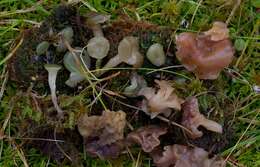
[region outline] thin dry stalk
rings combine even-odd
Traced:
[[[1,86],[0,95],[0,103],[2,98],[3,97],[6,86],[6,84],[8,80],[9,75],[7,71],[4,75],[4,78]]]
[[[33,6],[29,8],[25,9],[15,10],[14,12],[6,11],[0,12],[0,18],[2,17],[6,17],[11,15],[22,14],[31,12],[36,11],[37,7],[37,6],[42,5],[40,4],[44,1],[41,0],[39,1]]]
[[[61,147],[58,142],[55,142],[56,145],[59,149],[65,156],[66,157],[71,161],[72,161],[72,159]],[[56,137],[56,127],[54,130],[54,139],[57,140]]]
[[[243,133],[240,137],[239,139],[233,147],[232,149],[224,161],[225,162],[227,162],[234,151],[235,151],[239,144],[242,140],[245,135],[249,129],[253,124],[253,123],[256,119],[260,112],[260,109],[258,109],[256,115],[255,116],[251,121]],[[222,166],[224,167],[224,163]]]
[[[240,5],[241,4],[241,0],[236,0],[236,2],[227,20],[226,21],[227,26],[228,25],[233,17],[237,9]]]
[[[23,42],[24,38],[23,34],[19,42],[11,52],[1,61],[0,62],[0,67],[2,65],[7,61],[14,55],[17,50],[21,45]]]

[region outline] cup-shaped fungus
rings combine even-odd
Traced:
[[[119,43],[118,50],[118,54],[114,57],[110,59],[104,67],[104,69],[112,68],[115,67],[121,63],[123,63],[123,62],[130,65],[133,65],[133,67],[138,68],[142,66],[144,58],[142,54],[139,51],[139,43],[137,38],[132,36],[127,36]]]
[[[177,36],[176,39],[177,50],[176,55],[179,60],[184,66],[188,70],[194,72],[197,77],[201,79],[216,79],[221,71],[231,63],[234,57],[234,50],[231,42],[228,35],[228,29],[225,23],[219,22],[215,22],[211,29],[201,34],[198,34],[187,32],[182,33]]]
[[[88,43],[87,45],[87,49],[89,56],[96,59],[100,61],[102,59],[107,56],[110,46],[109,42],[105,37],[99,36],[97,37],[91,38]]]
[[[104,23],[110,19],[110,15],[101,14],[96,12],[90,12],[87,14],[87,18],[86,22],[88,26],[89,27],[91,28],[95,37],[102,36],[104,36],[103,33],[102,29],[100,24],[103,23]]]
[[[130,97],[134,97],[138,96],[138,93],[142,88],[147,87],[147,84],[144,78],[136,73],[135,71],[131,76],[131,85],[127,87],[124,89],[124,93],[125,95]]]
[[[67,52],[64,57],[63,60],[63,62],[67,70],[71,71],[69,79],[65,82],[65,84],[71,87],[75,87],[79,82],[83,81],[85,77],[84,76],[82,72],[82,69],[85,68],[90,68],[91,63],[89,62],[91,61],[90,58],[85,50],[81,49],[83,48],[76,47],[73,51],[73,53],[71,52]]]
[[[73,41],[74,32],[72,28],[73,27],[68,27],[64,28],[60,33],[59,31],[59,35],[62,37],[59,39],[59,41],[57,45],[57,49],[56,47],[57,52],[65,52],[67,49],[66,45],[64,44],[64,40],[70,44],[71,45]]]
[[[63,115],[63,111],[59,106],[57,101],[56,90],[56,80],[58,72],[61,68],[61,66],[54,64],[47,64],[44,66],[45,68],[48,72],[48,81],[51,92],[51,95],[52,101],[56,110],[57,110],[58,116],[62,117]]]
[[[163,66],[161,65],[165,64],[166,60],[165,51],[164,53],[163,46],[161,44],[157,43],[156,43],[152,45],[151,45],[148,50],[146,54],[147,59],[154,65],[160,67],[158,66]]]
[[[41,43],[37,45],[36,50],[36,54],[38,55],[42,55],[46,53],[50,45],[50,43],[46,41],[45,41],[41,42]]]
[[[86,151],[92,155],[92,156],[96,156],[105,157],[110,156],[109,153],[115,155],[115,150],[120,150],[120,145],[119,147],[120,142],[124,137],[124,128],[126,124],[126,114],[122,111],[116,111],[118,112],[110,111],[104,111],[101,116],[92,116],[84,115],[79,118],[78,123],[78,128],[80,133],[88,143],[86,143]]]
[[[167,128],[157,127],[158,126],[149,125],[151,126],[142,127],[133,132],[129,133],[127,136],[127,141],[131,143],[132,142],[140,144],[144,152],[151,152],[155,148],[160,145],[160,142],[159,137],[167,133]]]
[[[154,163],[155,163],[157,167],[168,167],[172,166],[177,167],[225,167],[226,165],[223,159],[220,158],[216,156],[214,156],[211,158],[209,158],[209,153],[203,149],[198,147],[190,148],[186,146],[182,145],[175,144],[170,146],[165,146],[162,155],[158,155],[158,154],[153,156]]]
[[[89,40],[87,46],[87,51],[90,57],[97,59],[97,65],[98,67],[101,63],[101,60],[105,57],[107,56],[110,46],[110,44],[108,40],[104,37],[102,29],[100,23],[104,23],[105,21],[109,20],[110,16],[91,12],[88,16],[87,22],[89,27],[92,29],[94,36],[94,37]]]
[[[196,97],[189,97],[182,105],[183,114],[182,119],[182,125],[189,129],[192,133],[193,134],[187,134],[193,139],[198,138],[202,136],[204,134],[197,128],[200,126],[202,126],[208,130],[219,133],[222,133],[222,126],[216,122],[208,119],[203,115],[202,115],[199,111],[198,101]]]
[[[159,85],[159,89],[157,92],[155,88],[148,87],[140,89],[139,95],[141,95],[145,96],[147,105],[147,109],[146,110],[144,105],[144,112],[145,112],[151,116],[151,118],[153,118],[162,113],[166,116],[168,117],[171,113],[172,109],[180,110],[181,108],[181,104],[183,101],[182,99],[177,96],[174,92],[174,88],[170,85],[170,83],[164,80],[158,81],[160,80],[155,80],[155,82]]]

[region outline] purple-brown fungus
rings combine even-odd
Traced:
[[[193,134],[187,134],[193,139],[198,138],[202,136],[203,134],[204,133],[197,128],[200,126],[202,126],[208,130],[219,133],[222,133],[222,126],[216,122],[208,119],[203,115],[199,112],[199,108],[198,101],[196,97],[189,97],[182,105],[183,114],[182,119],[182,125],[189,129],[192,133]]]
[[[126,123],[126,114],[122,111],[116,111],[118,112],[110,111],[104,111],[102,115],[100,116],[92,116],[84,115],[79,118],[78,123],[78,129],[80,133],[84,138],[85,142],[86,150],[90,155],[94,156],[98,156],[102,158],[107,157],[111,157],[109,156],[115,157],[115,155],[119,154],[118,151],[120,151],[120,142],[124,137],[124,130]]]
[[[162,113],[166,116],[169,116],[171,113],[172,109],[180,110],[181,108],[181,104],[183,101],[182,99],[177,96],[174,92],[174,88],[170,85],[170,83],[164,80],[158,81],[160,80],[155,80],[159,87],[159,90],[155,91],[157,90],[154,88],[149,87],[143,88],[140,90],[139,95],[141,95],[145,96],[146,100],[144,100],[143,106],[143,110],[153,118]]]
[[[167,128],[164,128],[156,126],[150,125],[151,126],[142,127],[133,132],[132,131],[129,135],[128,133],[127,140],[128,142],[133,143],[131,142],[137,143],[141,145],[143,151],[146,152],[151,152],[155,148],[160,145],[160,142],[159,137],[167,133]]]
[[[184,66],[188,70],[194,72],[197,77],[201,79],[216,79],[221,71],[231,63],[234,57],[234,50],[231,42],[229,38],[228,32],[229,32],[226,24],[222,22],[214,22],[213,27],[209,30],[200,34],[198,34],[187,32],[182,33],[177,36],[176,39],[177,50],[176,55],[178,59]]]
[[[176,145],[169,146],[165,146],[162,155],[158,154],[158,153],[153,155],[153,160],[157,167],[224,167],[226,166],[224,160],[216,156],[214,156],[211,158],[209,158],[209,153],[203,149],[198,147],[190,148],[186,146],[175,144]]]

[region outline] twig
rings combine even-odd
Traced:
[[[6,19],[8,20],[4,20],[0,21],[0,25],[13,24],[15,22],[20,21],[22,20],[14,19]],[[22,21],[26,23],[28,23],[38,26],[36,27],[40,27],[41,23],[31,20],[23,19]]]
[[[39,1],[33,6],[29,8],[25,9],[15,10],[14,12],[6,11],[0,12],[0,18],[2,17],[6,17],[11,15],[20,14],[31,12],[37,10],[37,6],[41,5],[43,1],[44,0],[41,0]]]
[[[6,86],[7,80],[8,82],[8,78],[9,76],[7,71],[4,75],[4,79],[2,85],[1,84],[0,97],[0,103],[1,101],[1,100],[3,96]]]
[[[56,145],[63,154],[71,161],[72,161],[71,157],[64,151],[58,143],[59,142],[55,142]],[[54,139],[57,140],[56,137],[56,127],[54,130]]]
[[[252,119],[250,123],[247,127],[243,133],[240,137],[239,139],[233,147],[232,149],[224,161],[225,162],[227,162],[230,157],[237,147],[247,132],[252,125],[255,120],[259,114],[260,113],[260,109],[258,109],[256,114],[254,118]],[[223,167],[224,167],[224,162],[222,166]]]
[[[230,22],[238,7],[240,6],[241,0],[236,0],[236,3],[233,8],[227,20],[226,21],[227,26]]]
[[[23,150],[17,146],[18,145],[14,142],[16,141],[11,140],[13,141],[11,141],[14,146],[13,148],[15,148],[17,152],[18,155],[22,161],[25,167],[29,167],[28,163],[25,157]]]
[[[23,43],[24,37],[25,36],[22,36],[19,42],[11,52],[12,53],[10,53],[1,61],[0,62],[0,67],[2,65],[7,61],[14,55],[17,50],[21,45]]]
[[[51,139],[39,138],[33,138],[19,137],[4,137],[4,139],[11,140],[15,139],[18,140],[30,140],[39,141],[43,141],[56,142],[63,143],[66,141],[60,140]]]
[[[173,125],[178,127],[182,129],[191,134],[193,134],[190,130],[183,126],[175,122],[171,121],[168,119],[162,116],[158,116],[155,118],[157,118],[165,122],[170,123]]]
[[[31,12],[36,10],[35,6],[25,9],[17,10],[14,11],[16,12],[12,12],[6,11],[0,12],[0,19],[2,17],[6,17],[10,15],[21,14]]]
[[[192,25],[193,22],[196,14],[198,10],[201,5],[203,0],[200,0],[198,4],[199,5],[197,5],[192,17],[190,25]]]

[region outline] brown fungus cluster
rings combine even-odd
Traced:
[[[157,91],[155,88],[147,87],[141,89],[139,93],[139,95],[145,96],[145,100],[143,102],[143,110],[153,118],[162,113],[163,114],[168,117],[171,113],[172,112],[171,108],[172,109],[180,110],[183,100],[176,95],[174,91],[174,89],[170,84],[170,83],[164,80],[158,81],[160,80],[155,80],[155,83],[160,87]]]
[[[124,25],[115,30],[109,24],[103,27],[102,25],[109,21],[109,16],[96,13],[90,13],[83,20],[85,30],[92,32],[87,37],[78,41],[79,36],[76,32],[80,27],[75,27],[75,23],[56,30],[54,34],[58,35],[58,39],[52,41],[44,40],[33,48],[35,53],[46,57],[50,49],[54,49],[63,59],[58,61],[54,65],[48,62],[45,66],[49,74],[49,85],[53,103],[59,115],[66,117],[70,113],[65,110],[56,96],[56,85],[62,81],[56,82],[58,70],[62,70],[59,63],[63,62],[65,69],[71,74],[65,78],[67,86],[74,88],[84,80],[88,81],[87,85],[82,84],[86,89],[91,88],[99,90],[101,95],[87,94],[88,98],[97,100],[88,105],[91,113],[78,114],[75,132],[79,132],[82,138],[85,151],[92,157],[109,158],[116,158],[128,147],[133,147],[134,144],[140,145],[143,151],[151,155],[155,164],[159,167],[216,167],[225,166],[223,160],[214,155],[210,157],[210,153],[203,149],[195,146],[191,148],[182,144],[187,144],[185,133],[192,140],[201,138],[206,134],[199,130],[200,125],[206,130],[218,133],[223,133],[223,127],[218,123],[207,118],[199,112],[198,98],[182,93],[189,90],[180,90],[172,84],[170,80],[177,80],[178,76],[161,73],[155,77],[145,76],[139,68],[145,67],[147,62],[157,67],[167,66],[169,56],[175,53],[168,54],[169,50],[174,50],[171,45],[165,45],[169,37],[162,39],[160,43],[153,41],[155,32],[144,33],[149,30],[142,27],[137,31],[134,26],[129,30],[118,32]],[[178,60],[190,71],[194,72],[199,79],[216,79],[221,71],[232,62],[234,51],[229,36],[227,25],[221,22],[215,22],[210,30],[198,34],[186,32],[179,34],[176,39],[177,50],[176,55]],[[130,84],[119,81],[115,84],[116,90],[108,86],[115,79],[106,72],[119,66],[132,67]],[[118,104],[116,99],[110,104],[111,99],[103,98],[103,92],[112,96],[117,95],[125,101]],[[119,110],[115,111],[104,110],[101,115],[95,115],[104,109],[99,107],[101,102],[97,96],[101,96],[108,109]],[[180,128],[184,129],[180,135],[183,139],[183,143],[179,143],[174,137],[178,136],[173,132],[180,131]],[[113,36],[118,33],[122,35],[113,42]],[[131,124],[133,120],[138,121],[136,129]],[[143,110],[148,116],[140,114],[137,110]],[[79,88],[73,95],[82,92]],[[149,46],[144,45],[145,42],[149,42]],[[178,128],[169,124],[178,125]],[[166,135],[167,141],[163,140]],[[170,48],[165,51],[166,46]],[[171,122],[176,119],[176,123]],[[131,119],[128,115],[132,115]]]
[[[200,126],[202,126],[208,130],[219,133],[222,133],[222,126],[216,122],[208,119],[203,115],[199,112],[198,100],[194,97],[190,97],[186,99],[186,100],[182,105],[183,114],[182,119],[182,125],[189,129],[192,133],[187,135],[194,139],[202,136],[204,134],[197,128]]]
[[[161,154],[157,151],[152,153],[153,160],[157,167],[221,167],[225,166],[225,161],[217,156],[209,157],[210,156],[208,152],[201,148],[196,147],[192,148],[190,148],[187,146],[175,144],[173,145],[164,147],[164,150]]]
[[[86,150],[89,154],[93,156],[97,156],[102,158],[112,156],[110,157],[114,157],[118,155],[121,149],[120,142],[124,137],[124,130],[126,123],[126,116],[125,112],[121,111],[113,112],[115,111],[103,111],[102,115],[100,116],[89,116],[86,114],[80,117],[78,121],[78,130],[85,140],[86,146],[85,145]]]
[[[159,137],[167,133],[167,129],[165,128],[160,127],[151,125],[150,126],[142,127],[133,132],[129,133],[127,136],[127,141],[131,143],[134,142],[134,143],[138,143],[142,148],[144,152],[148,152],[148,153],[155,149],[156,147],[160,145],[160,142]]]
[[[182,33],[176,36],[176,40],[177,50],[176,55],[179,60],[184,66],[188,70],[194,72],[198,78],[203,79],[216,79],[221,71],[231,63],[234,57],[234,51],[233,46],[229,38],[227,24],[220,22],[215,22],[210,30],[198,34],[187,32]]]

